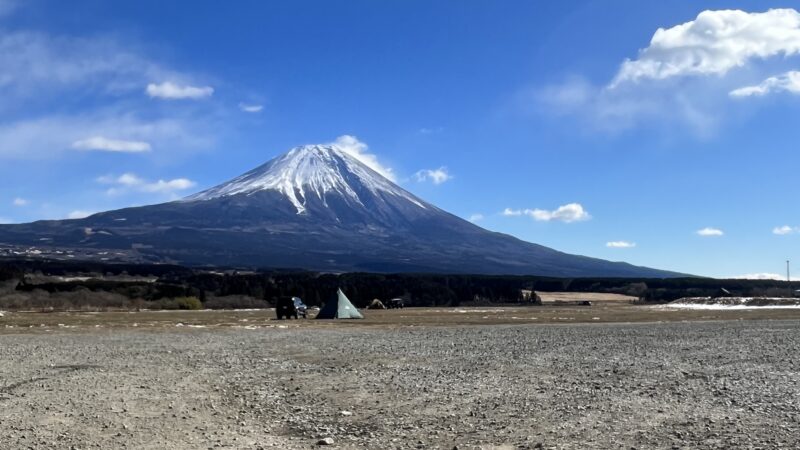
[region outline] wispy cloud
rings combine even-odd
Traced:
[[[106,175],[97,178],[96,181],[102,184],[114,184],[124,186],[135,186],[143,184],[144,180],[132,173],[126,173],[119,176]]]
[[[800,71],[790,71],[781,75],[770,77],[765,80],[758,85],[748,86],[736,89],[730,92],[730,96],[738,98],[757,96],[763,96],[771,93],[786,92],[793,94],[800,94]]]
[[[145,193],[172,194],[192,188],[196,186],[195,182],[186,178],[179,178],[168,180],[147,181],[133,173],[126,173],[119,176],[103,176],[98,178],[97,182],[102,184],[113,185],[105,192],[109,195],[121,195],[132,191]]]
[[[29,201],[23,198],[18,197],[13,199],[12,203],[14,206],[21,207],[29,205]]]
[[[553,221],[558,221],[568,223],[590,220],[591,216],[580,203],[571,203],[559,207],[553,210],[537,209],[518,209],[506,208],[501,214],[505,216],[520,216],[525,215],[530,217],[537,221],[542,221],[546,222]]]
[[[249,113],[258,113],[262,111],[264,107],[263,105],[257,104],[253,104],[239,103],[238,106],[241,111]]]
[[[484,215],[479,213],[477,213],[469,216],[468,220],[471,222],[476,223],[481,221],[484,219]]]
[[[724,232],[720,229],[711,227],[707,227],[696,231],[697,236],[698,235],[704,237],[719,237],[724,235]]]
[[[102,136],[95,136],[77,141],[72,144],[73,149],[93,151],[119,152],[126,153],[133,153],[150,152],[151,146],[148,142],[138,141],[122,140],[114,139],[109,139]]]
[[[36,102],[61,92],[85,94],[90,93],[110,93],[119,94],[127,91],[135,92],[151,78],[170,77],[180,78],[185,76],[168,69],[134,50],[135,45],[120,42],[114,36],[102,36],[94,38],[85,38],[52,35],[47,33],[28,31],[13,31],[0,34],[0,65],[3,69],[0,79],[0,90],[5,97],[6,104],[10,99],[24,98],[29,102]]]
[[[619,249],[633,248],[637,246],[637,244],[633,242],[623,241],[611,241],[606,243],[606,247],[611,248],[621,248]]]
[[[210,147],[214,141],[213,136],[213,125],[201,118],[189,117],[180,117],[151,120],[143,120],[130,114],[122,113],[115,109],[103,109],[79,115],[53,116],[35,119],[25,119],[0,123],[0,159],[32,159],[51,158],[79,143],[79,147],[108,150],[114,148],[118,151],[125,149],[130,152],[137,149],[144,151],[143,143],[158,142],[159,146],[172,152],[191,151]],[[109,140],[105,138],[101,139],[87,140],[86,135],[95,137],[110,136],[122,136],[122,139]]]
[[[80,219],[85,218],[95,213],[92,212],[83,210],[73,210],[75,211],[71,211],[67,216],[67,219]]]
[[[170,100],[193,99],[200,99],[207,98],[213,95],[214,89],[209,86],[202,86],[202,87],[187,85],[180,85],[168,81],[159,84],[151,83],[146,86],[146,93],[152,98],[157,98]]]
[[[145,144],[176,152],[209,147],[217,128],[222,125],[211,126],[216,119],[210,114],[187,107],[179,111],[162,111],[165,105],[159,105],[142,98],[141,91],[148,82],[157,79],[166,79],[185,84],[196,77],[172,69],[150,57],[144,47],[135,41],[123,40],[117,35],[78,37],[23,30],[4,31],[0,35],[0,108],[0,159],[27,159],[56,158],[75,144],[78,148],[108,151],[143,151]],[[67,113],[52,113],[52,104],[73,104],[78,99],[81,106]],[[38,114],[17,115],[20,110],[44,111]]]
[[[589,130],[614,134],[645,124],[655,124],[663,128],[676,127],[687,128],[700,138],[714,134],[719,125],[720,119],[716,111],[718,107],[718,98],[710,93],[719,88],[710,89],[702,83],[684,83],[680,89],[668,86],[630,84],[613,89],[594,84],[580,77],[570,77],[564,82],[539,88],[521,90],[517,95],[516,102],[522,110],[529,111],[532,103],[537,113],[555,117],[575,117]],[[720,96],[727,98],[727,89]]]
[[[379,162],[378,157],[374,154],[368,152],[369,148],[367,144],[359,140],[356,136],[348,135],[341,135],[333,143],[327,144],[334,146],[357,159],[361,162],[388,179],[394,182],[396,179],[393,169]]]
[[[419,171],[415,173],[414,178],[419,182],[431,181],[434,185],[439,185],[448,181],[452,179],[453,177],[448,171],[447,167],[442,166],[437,169],[424,169]]]
[[[181,191],[189,189],[196,186],[196,182],[185,178],[176,178],[178,179],[166,180],[158,180],[155,182],[145,184],[141,186],[142,191],[156,193],[172,193],[176,191]]]
[[[798,233],[800,233],[800,227],[794,227],[787,225],[782,226],[773,228],[772,233],[776,235],[788,235]]]

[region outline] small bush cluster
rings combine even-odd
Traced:
[[[107,292],[94,292],[87,289],[79,289],[69,292],[59,292],[51,293],[39,289],[26,292],[18,291],[0,293],[0,310],[64,311],[98,311],[121,310],[133,310],[146,308],[147,302],[140,299],[131,299],[118,294]]]

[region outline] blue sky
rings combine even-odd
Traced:
[[[800,16],[791,2],[501,1],[241,1],[223,5],[219,1],[0,1],[0,221],[9,222],[75,217],[98,211],[171,200],[222,182],[298,145],[331,142],[345,135],[410,192],[484,227],[565,251],[702,275],[779,274],[798,251],[800,212],[794,207],[799,167],[800,59]]]

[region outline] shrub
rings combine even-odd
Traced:
[[[199,310],[204,309],[202,302],[196,297],[180,297],[175,299],[178,309],[185,310]]]

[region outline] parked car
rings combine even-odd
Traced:
[[[307,318],[308,309],[307,307],[299,297],[292,297],[292,298],[295,308],[297,314],[294,318],[297,318],[297,315],[302,316],[303,318]]]
[[[279,320],[294,318],[297,319],[301,316],[307,319],[307,307],[299,297],[282,297],[278,299],[276,306],[276,315]]]
[[[386,308],[391,309],[404,308],[405,304],[404,299],[400,298],[394,298],[389,300],[386,304]]]

